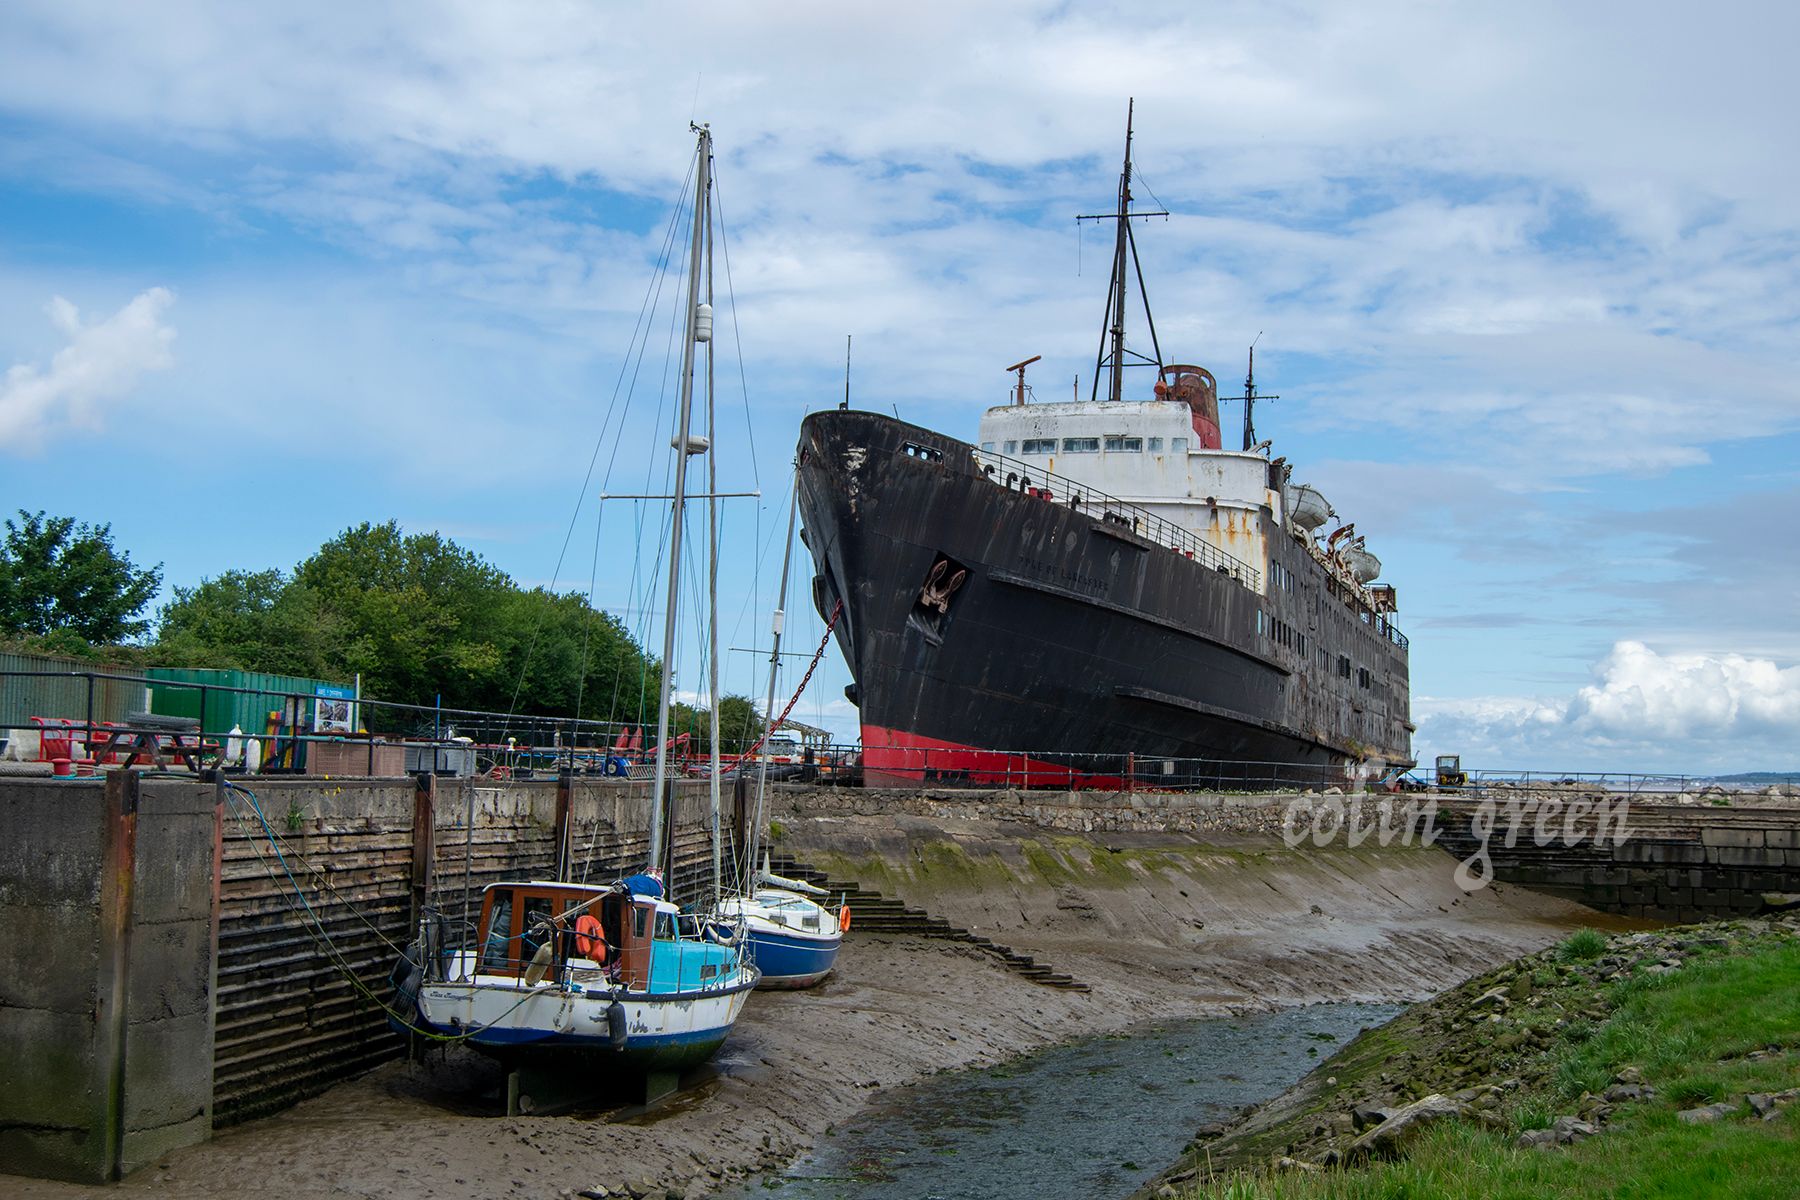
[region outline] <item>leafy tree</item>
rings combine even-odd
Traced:
[[[722,755],[735,755],[747,750],[763,732],[764,724],[751,700],[741,695],[727,695],[720,698],[720,742]],[[671,705],[670,730],[671,739],[683,733],[689,734],[692,751],[698,755],[710,754],[710,710],[706,707],[676,702]],[[645,743],[648,748],[654,741],[654,724],[646,733]],[[655,695],[652,690],[650,698],[654,705]],[[654,722],[653,712],[649,719]]]
[[[139,569],[111,544],[110,525],[94,527],[64,517],[48,518],[43,511],[33,514],[20,510],[21,521],[5,520],[5,539],[0,545],[0,636],[67,634],[93,644],[115,643],[144,634],[150,623],[140,617],[161,584],[161,566]]]
[[[741,753],[763,735],[766,725],[752,701],[742,695],[727,695],[720,698],[720,728],[722,749],[732,753]]]
[[[313,593],[338,626],[332,652],[340,674],[361,674],[367,694],[410,703],[430,703],[436,694],[461,696],[502,666],[502,652],[495,642],[500,607],[512,581],[485,561],[435,533],[403,535],[396,521],[377,526],[366,523],[345,531],[297,567],[293,580]]]
[[[429,706],[439,697],[450,707],[642,722],[655,701],[655,667],[616,618],[591,608],[580,594],[525,590],[481,558],[434,533],[408,536],[392,523],[358,525],[330,540],[288,575],[278,571],[231,571],[192,588],[180,588],[161,614],[157,652],[163,662],[281,672],[345,680],[360,672],[367,697]]]
[[[233,570],[193,587],[175,587],[174,600],[161,611],[157,649],[160,660],[192,667],[233,668],[313,677],[337,675],[338,661],[333,649],[338,622],[319,602],[316,593],[273,569],[257,572]]]

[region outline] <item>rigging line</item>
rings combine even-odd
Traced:
[[[1168,205],[1162,202],[1148,183],[1145,175],[1140,165],[1133,164],[1133,179],[1142,186],[1158,209],[1168,210]]]
[[[771,732],[787,719],[804,692],[828,647],[831,634],[842,614],[843,605],[841,600],[836,602],[820,643],[804,676],[778,719],[768,725],[764,733],[751,748],[738,758],[740,762],[756,752],[766,741]]]
[[[447,1035],[415,1026],[406,1014],[397,1012],[366,984],[349,964],[347,959],[331,940],[321,919],[306,898],[304,890],[294,877],[283,856],[276,836],[253,791],[220,776],[229,795],[241,794],[248,798],[252,810],[270,841],[282,870],[292,888],[301,908],[312,921],[317,933],[308,930],[325,952],[327,958],[353,986],[387,1015],[410,1031],[428,1039],[447,1043],[466,1041],[487,1027],[473,1027],[463,1034]],[[499,1015],[504,1018],[538,993],[528,990],[513,1007]]]
[[[678,198],[656,267],[652,272],[630,340],[603,419],[553,573],[549,590],[553,593],[592,478],[593,470],[606,439],[606,434],[625,376],[626,368],[630,365],[640,329],[644,330],[647,338],[648,320],[653,298],[660,295],[661,282],[667,273],[667,266],[682,205]],[[507,720],[509,725],[517,710],[518,699],[523,688],[524,678],[542,628],[543,614],[541,610],[532,632],[508,708]],[[681,195],[686,195],[694,176],[691,170],[682,187]],[[627,391],[626,414],[629,410],[631,392]],[[622,432],[625,414],[621,412],[620,423]],[[617,438],[615,438],[614,459],[617,453]]]
[[[732,324],[746,423],[747,439],[754,482],[759,491],[761,486],[754,437],[754,423],[751,416],[747,379],[741,342],[741,331],[738,321],[734,286],[729,255],[729,240],[716,172],[713,178],[713,197],[718,216],[718,231],[727,283],[727,295],[730,305]]]
[[[595,517],[595,529],[586,602],[587,611],[584,617],[582,646],[574,717],[579,721],[582,716],[589,659],[589,654],[594,612],[593,601],[597,578],[598,553],[600,548],[604,500],[596,500]]]

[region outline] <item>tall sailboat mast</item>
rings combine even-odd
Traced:
[[[712,898],[715,906],[720,896],[722,876],[719,646],[717,585],[719,555],[718,520],[717,451],[710,448],[707,456],[708,578],[707,626],[709,643],[709,808],[712,863]],[[709,338],[705,343],[706,377],[706,435],[709,447],[716,447],[715,358],[713,341]],[[714,294],[711,215],[709,204],[706,210],[706,242],[708,249],[705,267],[705,303],[710,313]]]
[[[658,710],[658,739],[652,795],[648,869],[655,870],[662,864],[665,846],[665,812],[668,792],[667,763],[671,693],[677,623],[687,465],[689,455],[708,451],[709,443],[690,434],[696,345],[711,338],[711,308],[702,299],[702,258],[709,258],[707,214],[710,204],[711,139],[708,125],[692,126],[698,137],[695,201],[687,296],[686,335],[679,381],[679,401],[674,447],[676,451],[667,587]]]

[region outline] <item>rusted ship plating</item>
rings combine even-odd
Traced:
[[[1251,786],[1377,776],[1411,766],[1407,640],[1394,625],[1395,589],[1374,583],[1381,565],[1349,524],[1324,532],[1334,512],[1318,490],[1292,482],[1290,466],[1255,438],[1254,357],[1245,387],[1242,449],[1222,448],[1217,381],[1204,367],[1163,363],[1146,301],[1150,356],[1125,346],[1127,268],[1138,268],[1131,209],[1130,120],[1114,222],[1117,236],[1105,328],[1089,400],[1028,404],[1022,363],[1013,402],[985,412],[975,446],[887,416],[845,409],[814,414],[804,421],[799,450],[803,535],[816,563],[815,604],[823,615],[843,604],[835,634],[855,681],[845,692],[859,707],[866,778],[873,783],[956,778],[976,783],[1117,786],[1128,772],[1141,784],[1213,782]],[[1147,399],[1124,396],[1124,367],[1152,366],[1156,380]]]

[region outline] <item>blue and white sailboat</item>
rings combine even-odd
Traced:
[[[819,901],[827,897],[825,890],[803,881],[784,878],[771,873],[766,855],[759,870],[754,866],[763,825],[769,759],[766,754],[759,757],[758,783],[745,858],[746,887],[740,894],[720,899],[720,917],[737,923],[749,956],[762,973],[761,987],[769,989],[807,988],[820,982],[834,969],[850,914],[847,906],[829,907]],[[792,498],[778,601],[773,616],[769,679],[764,711],[771,722],[778,671],[798,493]],[[765,735],[775,732],[772,724]]]
[[[709,452],[712,439],[691,432],[696,350],[706,346],[707,424],[711,433],[711,140],[708,128],[697,125],[697,185],[687,295],[687,339],[681,372],[656,760],[647,870],[609,887],[530,879],[487,886],[471,944],[450,949],[433,914],[394,973],[405,1027],[461,1041],[520,1069],[571,1071],[586,1079],[643,1077],[647,1099],[672,1089],[678,1071],[708,1059],[725,1040],[761,975],[738,935],[722,934],[717,923],[685,915],[665,896],[659,873],[667,841],[669,716],[689,456]],[[719,887],[717,798],[713,819],[715,897]]]
[[[830,907],[825,889],[770,873],[766,860],[747,895],[724,898],[720,907],[721,918],[740,923],[750,958],[763,975],[758,986],[767,989],[793,989],[810,987],[822,981],[834,968],[849,915],[847,906]]]

